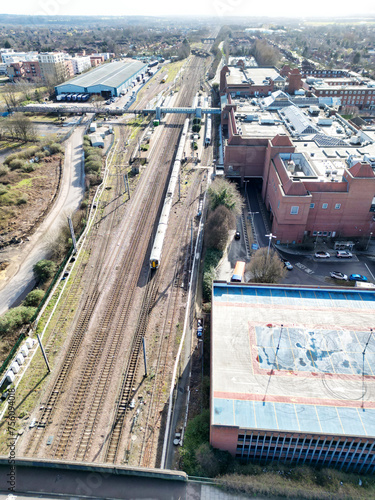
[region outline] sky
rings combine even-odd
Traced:
[[[255,16],[312,17],[317,16],[322,17],[331,16],[333,21],[339,16],[351,15],[359,15],[365,17],[369,15],[375,15],[375,2],[371,0],[364,0],[360,2],[347,2],[340,0],[317,0],[313,3],[299,0],[269,0],[265,3],[248,0],[190,0],[186,1],[176,0],[114,0],[107,2],[100,0],[17,0],[13,2],[2,0],[0,8],[0,12],[4,14],[51,15],[108,15],[113,16],[136,15],[164,16],[173,15],[207,15],[224,18],[228,16]]]

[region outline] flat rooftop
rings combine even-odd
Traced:
[[[264,68],[254,67],[243,70],[237,67],[231,66],[229,67],[230,73],[227,77],[227,83],[230,85],[248,84],[251,79],[254,82],[250,84],[252,85],[260,86],[264,85],[263,81],[268,77],[272,78],[274,81],[277,77],[281,78],[279,74],[274,68]]]
[[[212,399],[211,424],[218,425],[300,433],[315,433],[375,437],[375,330],[372,336],[369,328],[374,328],[375,306],[375,291],[344,288],[280,287],[268,285],[250,285],[213,282],[211,343],[212,347],[211,395]]]
[[[113,62],[104,64],[98,67],[57,86],[58,89],[67,85],[75,85],[83,87],[91,87],[95,85],[100,85],[110,87],[118,87],[130,78],[136,73],[146,66],[143,62],[133,60],[129,62]]]

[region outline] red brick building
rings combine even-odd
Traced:
[[[35,81],[41,79],[42,75],[41,74],[40,66],[38,61],[22,61],[18,62],[12,62],[8,68],[8,74],[11,79],[15,80],[26,79],[29,81]]]
[[[240,98],[232,98],[229,92],[222,108],[222,123],[224,139],[224,172],[226,176],[241,181],[255,179],[262,179],[262,197],[269,212],[272,224],[272,231],[281,243],[300,243],[304,236],[346,237],[367,236],[375,229],[375,145],[375,126],[363,132],[359,132],[339,116],[328,117],[321,110],[319,116],[314,117],[290,103],[285,112],[281,109],[272,113],[265,111],[264,104],[268,99],[258,99],[258,108]]]

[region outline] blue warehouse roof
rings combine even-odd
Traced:
[[[113,62],[105,64],[78,76],[73,79],[56,86],[60,94],[63,90],[64,86],[69,85],[73,85],[78,87],[87,88],[97,86],[116,88],[120,86],[128,80],[135,74],[148,66],[140,61],[132,61],[128,62]]]
[[[242,429],[375,437],[375,336],[371,332],[375,315],[375,292],[371,290],[360,290],[340,288],[281,287],[264,285],[239,285],[214,282],[212,302],[212,374],[211,397],[212,404],[211,425],[234,426]]]

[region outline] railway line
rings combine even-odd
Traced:
[[[162,198],[171,160],[171,145],[176,143],[184,117],[174,117],[167,118],[162,140],[153,153],[148,171],[141,177],[131,201],[124,206],[122,195],[122,172],[114,176],[111,197],[111,206],[102,209],[109,213],[97,221],[89,238],[90,255],[86,264],[80,264],[68,295],[54,325],[54,332],[58,330],[81,287],[80,277],[88,285],[80,301],[83,305],[72,322],[75,326],[65,355],[38,420],[38,426],[29,437],[24,452],[26,456],[46,455],[61,458],[72,457],[77,460],[103,460],[115,463],[124,459],[123,436],[125,421],[138,373],[138,361],[142,339],[146,334],[150,315],[155,305],[161,278],[160,272],[151,279],[145,277],[144,265],[156,218]],[[180,270],[182,261],[178,259],[172,281],[178,285],[174,287],[174,304],[170,306],[174,319],[178,314],[177,296],[180,282]],[[141,461],[151,463],[154,450],[154,441],[147,439],[142,447]],[[180,105],[186,105],[191,101],[196,89],[190,86],[179,96]],[[190,81],[200,81],[195,77],[203,68],[199,62],[188,70]],[[168,346],[166,342],[159,355],[158,367],[162,365],[168,354]],[[161,378],[153,396],[153,408],[157,408],[160,397]],[[125,159],[118,146],[113,152],[112,161],[121,162]],[[142,297],[140,312],[136,321],[132,321],[134,305]],[[180,249],[187,237],[187,227],[179,232]],[[45,445],[46,431],[55,433],[52,444]],[[110,419],[111,424],[104,439],[100,435]],[[142,291],[138,288],[143,278],[145,284]],[[97,247],[99,234],[103,234],[101,242]],[[170,259],[171,249],[166,254]],[[150,409],[148,422],[152,417]],[[110,414],[106,413],[112,405]]]

